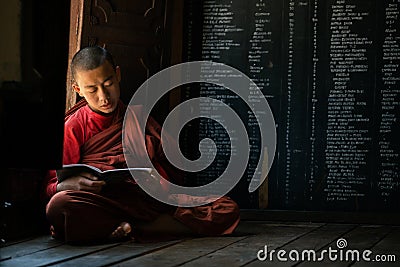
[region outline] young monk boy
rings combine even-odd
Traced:
[[[55,171],[49,171],[45,181],[45,195],[49,201],[46,208],[46,214],[51,226],[52,236],[70,243],[112,241],[131,238],[137,241],[181,237],[187,235],[218,236],[232,233],[239,222],[239,209],[236,203],[228,197],[222,197],[210,204],[192,208],[176,207],[159,202],[148,195],[132,180],[116,183],[108,184],[89,173],[79,173],[59,183]],[[121,75],[120,68],[114,64],[112,56],[106,49],[99,47],[86,47],[77,52],[71,61],[71,71],[74,82],[72,87],[83,99],[67,112],[65,120],[63,164],[83,163],[95,166],[103,170],[126,167],[122,144],[122,126],[126,107],[120,99],[120,85]],[[146,151],[157,170],[166,179],[179,184],[178,177],[166,160],[161,148],[160,127],[151,117],[146,125],[146,133],[135,135],[135,138],[142,138],[146,140]]]

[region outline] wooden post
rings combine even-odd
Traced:
[[[264,157],[262,160],[262,166],[261,177],[266,177],[259,188],[258,189],[258,195],[259,209],[266,209],[268,206],[268,158],[267,147],[263,147],[263,153]]]
[[[77,97],[76,93],[72,90],[72,78],[70,70],[70,63],[74,55],[81,47],[81,40],[83,20],[83,12],[85,7],[84,0],[71,0],[70,21],[69,49],[68,63],[68,67],[66,83],[66,112],[77,102]]]

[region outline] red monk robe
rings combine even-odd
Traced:
[[[54,231],[54,236],[63,239],[68,242],[89,242],[106,240],[121,222],[129,222],[133,228],[133,237],[138,240],[152,239],[151,234],[135,230],[135,223],[144,223],[153,221],[161,214],[169,214],[199,235],[212,236],[231,234],[239,223],[239,209],[236,203],[228,197],[223,197],[207,205],[192,208],[176,207],[159,202],[146,194],[138,185],[131,181],[127,181],[123,184],[111,184],[104,187],[100,194],[95,194],[90,192],[69,190],[56,193],[57,183],[56,171],[49,171],[45,181],[45,196],[49,201],[46,208],[46,213]],[[85,100],[80,100],[66,115],[65,124],[63,164],[84,163],[95,166],[103,170],[124,167],[126,164],[122,147],[122,126],[126,107],[121,101],[112,116],[104,116],[94,112],[88,107]],[[147,152],[158,172],[166,179],[179,185],[182,181],[179,173],[168,163],[162,150],[160,136],[161,128],[154,120],[150,119],[146,127],[146,134],[141,133],[139,129],[133,135],[130,141],[135,146],[134,151],[139,162],[141,154]],[[145,138],[146,148],[139,142],[140,138]],[[156,237],[160,237],[159,232]]]

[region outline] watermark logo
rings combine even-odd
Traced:
[[[341,249],[347,247],[347,240],[343,238],[341,238],[337,240],[336,244],[339,249]]]
[[[311,261],[315,262],[328,261],[341,261],[352,262],[356,261],[377,262],[396,262],[396,255],[392,254],[379,254],[373,255],[372,251],[367,249],[362,251],[357,249],[345,249],[348,244],[346,239],[341,238],[336,241],[336,248],[330,246],[326,249],[320,251],[316,251],[312,249],[299,251],[295,249],[288,251],[282,249],[278,250],[273,249],[269,250],[266,244],[263,249],[260,249],[257,253],[257,259],[260,261],[281,261],[283,262],[290,261],[296,262],[301,261]]]
[[[195,160],[190,160],[185,157],[178,146],[179,142],[179,135],[184,126],[193,119],[204,117],[214,120],[223,126],[229,136],[231,155],[227,166],[222,175],[209,184],[195,187],[187,187],[176,185],[165,180],[160,184],[161,175],[157,172],[153,174],[154,179],[146,179],[146,173],[141,177],[136,173],[131,172],[136,181],[143,190],[156,199],[171,205],[189,207],[197,206],[209,203],[226,194],[237,184],[245,172],[249,159],[250,148],[249,139],[245,124],[231,106],[215,98],[199,97],[185,101],[173,109],[167,117],[162,126],[161,137],[163,150],[169,162],[179,169],[189,172],[198,172],[205,169],[212,163],[217,151],[217,146],[213,140],[209,138],[202,139],[199,144],[200,157]],[[269,105],[261,91],[250,78],[238,70],[225,64],[206,61],[194,61],[175,65],[158,72],[141,85],[131,99],[124,120],[123,142],[124,154],[128,167],[154,167],[147,153],[142,153],[146,148],[145,140],[136,140],[132,135],[136,133],[145,133],[147,120],[152,109],[162,96],[174,88],[191,83],[206,83],[220,86],[233,92],[248,106],[255,118],[260,131],[261,154],[256,165],[255,171],[248,188],[249,192],[255,191],[263,182],[273,162],[276,144],[276,133],[275,122]],[[139,117],[135,111],[136,106],[142,106]],[[168,193],[163,189],[161,184],[167,185]],[[201,112],[203,107],[207,108],[208,113]]]

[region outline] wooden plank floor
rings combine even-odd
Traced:
[[[131,242],[86,246],[75,246],[67,245],[52,239],[48,236],[41,236],[4,245],[0,249],[0,266],[146,266],[208,266],[224,266],[228,267],[241,266],[341,266],[400,266],[400,226],[382,225],[337,224],[315,223],[302,223],[298,222],[288,223],[242,221],[234,235],[214,238],[195,238],[155,243],[139,243]],[[375,260],[376,255],[391,262],[367,262],[362,259],[362,253],[366,250],[370,250],[371,254],[367,255],[371,260]],[[357,252],[360,257],[357,261]]]

